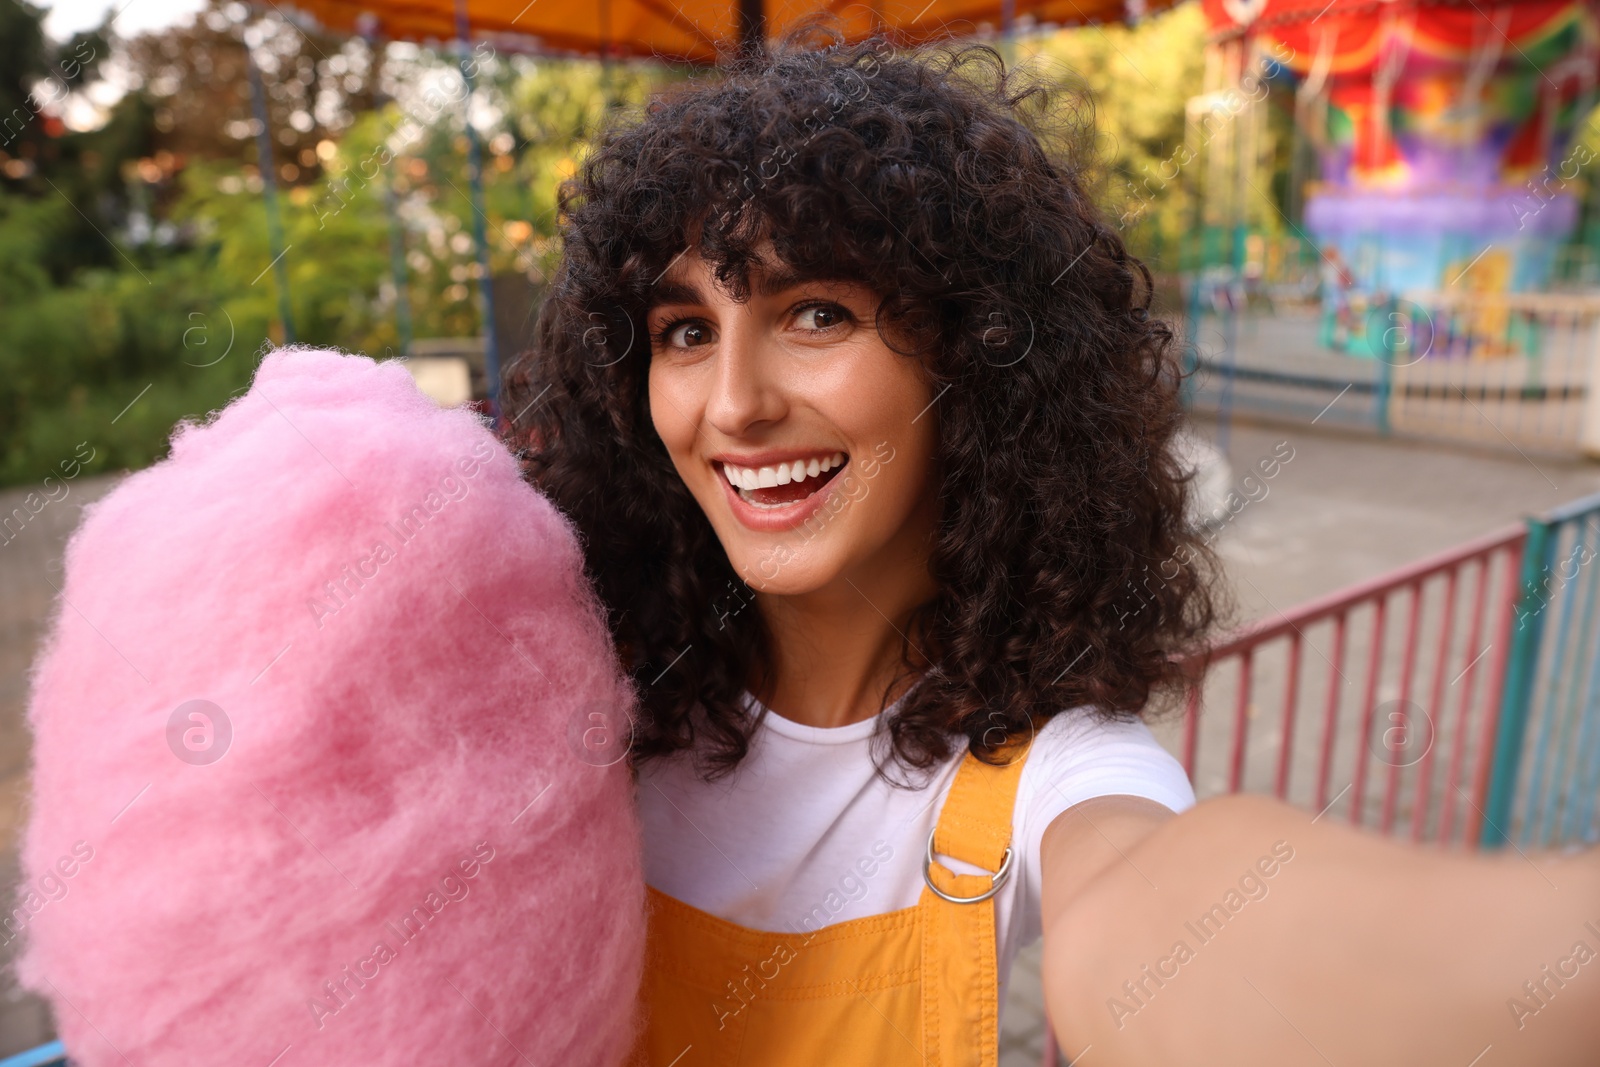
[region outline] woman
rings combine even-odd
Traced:
[[[1046,997],[1063,1046],[1106,1063],[1292,1062],[1306,1050],[1223,976],[1228,965],[1268,967],[1290,1019],[1347,990],[1372,964],[1348,961],[1322,984],[1300,980],[1353,933],[1340,917],[1309,911],[1348,887],[1360,911],[1404,890],[1379,870],[1466,862],[1417,856],[1254,797],[1196,803],[1183,773],[1142,722],[1175,687],[1174,657],[1197,647],[1221,614],[1214,559],[1184,519],[1189,488],[1171,447],[1181,420],[1171,329],[1149,315],[1150,278],[1088,200],[1075,103],[1006,71],[987,47],[893,54],[879,41],[845,48],[813,25],[775,52],[740,56],[718,81],[684,87],[603,136],[563,192],[564,260],[542,314],[536,350],[510,374],[504,403],[530,478],[573,519],[642,704],[633,744],[652,910],[643,1058],[652,1063],[993,1064],[1008,968],[1018,949],[1043,933]],[[1275,895],[1192,963],[1171,959],[1172,930],[1240,878],[1238,866]],[[1137,986],[1150,960],[1213,975]],[[1516,893],[1518,871],[1480,861],[1470,876]],[[1392,1061],[1380,1011],[1368,1063]],[[1277,958],[1286,929],[1304,945],[1303,965]],[[1543,928],[1510,930],[1509,943],[1530,946]]]

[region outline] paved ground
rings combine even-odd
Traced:
[[[1244,621],[1282,609],[1491,530],[1529,513],[1600,489],[1600,466],[1538,456],[1530,461],[1511,450],[1470,452],[1448,447],[1342,435],[1303,423],[1277,427],[1232,425],[1225,439],[1237,481],[1260,459],[1293,449],[1293,456],[1218,537]],[[83,505],[107,490],[110,479],[74,481],[69,497],[46,506],[14,541],[0,546],[0,877],[7,886],[15,881],[14,845],[26,788],[27,738],[23,723],[27,671],[58,583],[61,551]],[[1004,1026],[1002,1065],[1038,1064],[1044,1034],[1036,946],[1023,955],[1013,981]],[[47,1014],[34,999],[17,995],[8,975],[0,979],[0,1056],[39,1042],[51,1034]],[[28,490],[0,490],[0,515],[9,513]],[[1220,436],[1214,423],[1199,426],[1213,440]]]
[[[45,505],[22,530],[0,545],[0,883],[9,891],[20,879],[15,853],[17,836],[25,816],[29,741],[25,725],[28,668],[48,617],[56,587],[61,584],[61,559],[67,539],[78,520],[82,506],[104,494],[114,483],[113,477],[83,477],[64,483],[68,494]],[[0,1056],[47,1041],[54,1031],[43,1003],[18,991],[10,971],[12,945],[0,946],[0,962],[7,968],[0,976]],[[32,490],[26,487],[0,490],[0,517],[10,516]]]

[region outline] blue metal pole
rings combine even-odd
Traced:
[[[1590,820],[1596,785],[1595,778],[1596,768],[1600,766],[1600,748],[1595,745],[1595,732],[1600,723],[1600,702],[1596,698],[1596,674],[1600,672],[1600,657],[1595,657],[1591,671],[1590,686],[1581,712],[1582,716],[1577,738],[1573,746],[1562,820],[1555,843],[1560,846],[1572,842],[1586,829]]]
[[[456,0],[458,46],[461,71],[466,84],[465,123],[469,147],[468,165],[474,236],[480,273],[480,287],[483,309],[483,331],[485,343],[485,369],[488,409],[494,424],[498,426],[499,361],[495,332],[495,311],[486,235],[482,174],[482,152],[479,138],[471,119],[471,106],[476,84],[468,49],[469,25],[465,0]]]
[[[1535,756],[1528,784],[1529,809],[1525,814],[1520,843],[1527,845],[1533,838],[1536,824],[1542,824],[1542,815],[1532,802],[1541,794],[1560,702],[1560,690],[1566,669],[1565,655],[1569,640],[1574,605],[1581,599],[1585,603],[1576,649],[1579,667],[1587,648],[1593,620],[1594,591],[1591,571],[1590,594],[1580,598],[1573,589],[1564,598],[1554,634],[1548,696],[1539,722]],[[1586,546],[1589,525],[1588,520],[1579,520],[1575,544]],[[1567,699],[1569,710],[1577,698],[1578,680],[1575,672],[1568,688]],[[1548,575],[1549,567],[1543,567],[1540,574]],[[1541,577],[1539,585],[1544,586],[1546,578]],[[1543,589],[1539,594],[1543,608]],[[1554,523],[1557,528],[1564,524]]]
[[[1190,280],[1184,329],[1183,366],[1184,375],[1180,396],[1186,408],[1193,406],[1196,389],[1195,379],[1199,361],[1198,345],[1199,319],[1201,314],[1200,289],[1205,255],[1204,226],[1204,211],[1202,201],[1203,186],[1197,181],[1184,183],[1190,197],[1191,223],[1188,233],[1180,235],[1179,263],[1181,276],[1185,248],[1193,248],[1188,267]],[[1189,146],[1191,124],[1186,115],[1185,126],[1185,147]]]
[[[1597,792],[1600,792],[1600,738],[1591,731],[1600,727],[1600,710],[1591,694],[1582,710],[1583,726],[1573,755],[1576,792],[1570,798],[1557,841],[1591,840],[1591,824]],[[1586,525],[1593,520],[1600,532],[1600,494],[1594,494],[1554,509],[1548,520],[1554,524],[1577,522]],[[1579,565],[1592,567],[1584,595],[1586,615],[1600,594],[1596,587],[1600,561],[1582,560]],[[1579,662],[1591,647],[1587,639],[1581,639],[1575,650]],[[1552,672],[1552,695],[1560,678],[1560,672]],[[1563,620],[1560,644],[1565,646],[1567,625]],[[1578,590],[1574,589],[1568,593],[1569,601],[1578,598]],[[1524,842],[1529,837],[1525,829]],[[1576,687],[1575,677],[1571,684]]]
[[[412,338],[412,326],[408,292],[408,278],[405,260],[405,245],[403,229],[398,216],[392,169],[384,177],[384,205],[390,228],[391,278],[396,294],[396,323],[401,357],[409,356]],[[381,71],[380,59],[387,45],[374,34],[362,34],[373,54],[372,70]],[[375,88],[374,103],[380,108],[391,100],[379,87],[382,79],[375,74],[373,82]]]
[[[1578,773],[1577,787],[1562,833],[1563,844],[1580,840],[1592,843],[1591,831],[1596,795],[1600,790],[1600,743],[1596,743],[1597,739],[1592,738],[1579,742],[1579,762],[1574,770]],[[1592,704],[1586,710],[1585,726],[1600,725],[1600,708]]]
[[[1242,271],[1244,258],[1244,224],[1238,203],[1234,207],[1235,214],[1231,231],[1229,256],[1230,266],[1227,278],[1227,308],[1224,326],[1224,375],[1218,413],[1217,447],[1225,456],[1228,450],[1231,426],[1231,417],[1236,375],[1240,309],[1238,305],[1243,299]]]
[[[409,356],[412,342],[412,327],[407,288],[408,282],[405,260],[404,234],[398,215],[392,177],[385,180],[385,204],[390,226],[391,266],[392,280],[396,290],[396,322],[402,356]]]
[[[1184,376],[1181,387],[1180,396],[1185,407],[1192,407],[1197,388],[1195,382],[1199,364],[1198,341],[1198,324],[1202,309],[1200,299],[1201,273],[1200,262],[1203,257],[1203,247],[1197,247],[1190,264],[1189,291],[1187,295],[1182,354]],[[1180,249],[1180,262],[1183,254]]]
[[[277,202],[272,143],[269,130],[267,102],[259,70],[248,45],[246,45],[247,68],[252,92],[253,108],[257,122],[258,169],[263,181],[263,191],[269,234],[269,246],[274,256],[272,267],[278,292],[279,313],[284,327],[285,344],[294,344],[295,335],[290,307],[288,280],[285,259],[288,250],[285,246]]]
[[[1526,624],[1514,630],[1501,697],[1501,710],[1493,751],[1493,763],[1484,821],[1480,834],[1480,845],[1497,848],[1509,841],[1510,822],[1526,730],[1528,708],[1534,683],[1544,615],[1537,581],[1548,561],[1552,524],[1545,519],[1529,518],[1516,602],[1508,607]]]

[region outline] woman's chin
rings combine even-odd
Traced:
[[[839,581],[844,569],[842,562],[834,551],[818,551],[818,546],[797,546],[785,540],[729,555],[735,570],[753,590],[775,596],[799,596],[819,591]]]

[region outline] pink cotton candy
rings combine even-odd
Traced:
[[[622,750],[633,708],[569,523],[519,476],[516,462],[473,411],[437,409],[399,363],[310,349],[280,349],[265,357],[248,392],[204,424],[180,423],[168,459],[130,476],[88,509],[70,544],[51,629],[32,670],[33,804],[22,847],[23,877],[4,936],[22,938],[18,977],[50,1000],[68,1053],[81,1067],[370,1067],[374,1065],[620,1065],[632,1046],[644,946],[644,885],[633,789]]]

